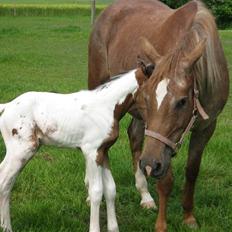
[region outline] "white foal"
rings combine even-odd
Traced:
[[[110,170],[104,160],[104,155],[107,155],[107,143],[113,141],[117,138],[118,128],[118,124],[115,118],[115,108],[126,100],[129,95],[132,99],[140,83],[146,78],[140,69],[129,72],[91,91],[82,91],[70,94],[60,94],[41,92],[30,92],[23,94],[7,104],[0,104],[0,128],[7,150],[6,155],[0,166],[0,206],[1,226],[4,231],[11,232],[10,212],[9,208],[10,194],[13,184],[20,171],[33,156],[40,144],[55,145],[60,147],[81,148],[86,160],[86,172],[91,210],[89,231],[94,232],[100,232],[99,219],[99,209],[103,193],[105,197],[107,206],[108,231],[114,232],[118,232],[118,227],[115,210],[115,203],[116,187]],[[98,161],[103,158],[102,165]]]

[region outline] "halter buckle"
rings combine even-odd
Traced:
[[[181,147],[183,142],[178,141],[176,144],[175,152],[177,152]]]

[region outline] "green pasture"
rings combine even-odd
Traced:
[[[0,102],[9,101],[20,94],[30,90],[67,93],[74,92],[87,87],[87,47],[90,30],[89,16],[60,16],[58,17],[0,17]],[[12,193],[12,223],[15,232],[88,232],[89,220],[89,208],[85,202],[86,192],[84,185],[84,160],[80,151],[68,149],[60,149],[52,147],[42,147],[37,154],[26,167],[17,180]],[[230,91],[230,98],[224,111],[219,118],[217,129],[211,141],[205,151],[196,192],[196,207],[195,212],[201,228],[195,231],[208,232],[230,232],[232,227],[232,131],[232,100]],[[121,122],[120,138],[110,152],[110,157],[113,175],[117,186],[117,192],[116,207],[118,220],[121,232],[154,232],[154,222],[157,216],[157,211],[141,209],[139,205],[140,197],[134,186],[134,180],[129,147],[126,131],[130,118],[128,114]],[[169,202],[168,215],[169,232],[186,232],[190,231],[182,225],[182,211],[180,203],[184,176],[187,146],[187,140],[178,155],[173,161],[175,178],[175,185]],[[231,73],[232,67],[232,31],[226,30],[220,32]],[[106,209],[104,201],[101,206],[101,227],[103,232],[107,232],[106,223]],[[150,189],[157,202],[157,196],[154,186],[155,181],[150,178],[149,183]],[[0,143],[0,159],[2,160],[5,154],[5,148],[1,138]]]
[[[90,16],[91,12],[91,0],[22,0],[18,1],[14,0],[0,0],[0,16],[61,16],[82,15],[86,15]],[[96,0],[96,10],[98,14],[102,10],[108,5],[114,1],[112,0]]]
[[[91,0],[19,0],[21,1],[15,0],[0,0],[0,5],[1,3],[6,4],[4,3],[11,4],[19,4],[17,3],[22,4],[80,4],[78,3],[85,4],[90,4],[91,2]],[[96,0],[96,3],[99,4],[107,4],[112,2],[115,0]]]

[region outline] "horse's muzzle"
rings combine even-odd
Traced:
[[[149,176],[159,179],[163,177],[166,173],[166,168],[163,167],[162,163],[157,161],[153,161],[152,165],[148,164],[145,160],[141,159],[139,163],[140,168],[145,176]]]
[[[171,152],[167,152],[166,154],[163,154],[163,156],[161,160],[160,159],[158,160],[153,158],[153,159],[142,157],[140,161],[139,162],[139,166],[141,170],[145,176],[150,176],[155,178],[160,179],[166,175],[171,161]]]

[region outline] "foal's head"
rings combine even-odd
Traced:
[[[155,49],[146,39],[142,39],[142,46],[145,54],[151,62],[155,64],[155,69],[150,78],[140,87],[136,100],[137,106],[146,124],[146,128],[163,136],[175,143],[179,140],[181,136],[188,124],[191,118],[193,110],[193,91],[194,77],[191,71],[193,66],[202,55],[205,47],[205,40],[199,42],[191,49],[183,47],[183,46],[165,56],[160,56]],[[166,174],[170,164],[171,158],[175,152],[172,148],[159,140],[151,137],[146,136],[144,147],[140,162],[140,167],[142,171],[154,177],[160,178]]]

